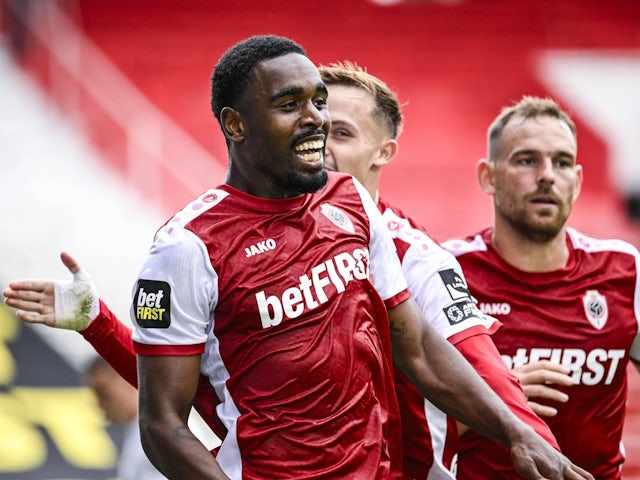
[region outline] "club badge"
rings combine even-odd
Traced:
[[[351,234],[355,233],[355,229],[353,224],[347,214],[339,208],[332,205],[328,203],[322,203],[320,208],[321,213],[327,218],[335,225]]]
[[[596,329],[601,330],[607,321],[608,315],[607,299],[596,290],[588,290],[582,300],[586,317],[589,321]]]

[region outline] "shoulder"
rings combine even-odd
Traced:
[[[433,241],[429,235],[426,228],[413,218],[396,206],[391,204],[384,199],[380,198],[378,202],[378,209],[382,214],[386,222],[388,230],[392,233],[399,233],[404,231],[408,234],[412,234],[416,236],[426,237]]]
[[[327,185],[322,189],[326,191],[331,191],[345,189],[352,189],[356,188],[355,185],[360,183],[351,175],[345,173],[329,171],[328,176]]]
[[[362,209],[363,205],[369,206],[373,201],[368,193],[360,183],[355,178],[350,175],[338,172],[328,172],[328,180],[325,186],[316,192],[308,196],[311,198],[311,204],[317,206],[327,202],[334,205],[339,205],[348,208]]]
[[[326,215],[327,205],[340,208],[351,215],[359,218],[366,223],[373,221],[379,223],[380,214],[371,196],[362,184],[352,176],[347,174],[336,172],[328,172],[329,176],[327,184],[324,188],[312,195],[314,205],[319,206],[320,212]]]
[[[209,189],[179,211],[156,232],[150,253],[152,257],[161,257],[165,263],[191,265],[200,259],[207,257],[205,244],[200,225],[207,225],[210,221],[205,218],[207,213],[214,209],[219,208],[224,199],[231,194],[221,189]]]
[[[477,252],[484,252],[488,251],[488,246],[486,238],[490,237],[491,231],[488,229],[464,238],[456,238],[445,241],[441,243],[442,247],[457,257],[465,254]]]
[[[570,242],[574,249],[584,251],[588,253],[596,253],[607,252],[631,255],[638,259],[638,249],[633,245],[626,241],[618,239],[605,239],[589,236],[578,231],[572,228],[567,228],[567,235]]]
[[[220,188],[214,188],[206,191],[186,205],[173,216],[162,228],[184,228],[190,223],[195,221],[204,214],[214,208],[218,207],[222,203],[225,198],[229,197],[230,193]]]
[[[431,238],[424,227],[397,208],[380,199],[378,206],[383,218],[386,229],[394,240],[400,256],[404,260],[414,259],[416,261],[427,262],[436,268],[458,264],[451,253],[442,248],[435,240]]]

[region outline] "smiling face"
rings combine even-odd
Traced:
[[[327,104],[327,91],[316,68],[308,58],[300,54],[292,53],[257,63],[247,90],[235,109],[224,108],[221,116],[227,136],[232,142],[230,171],[227,183],[251,194],[267,198],[283,198],[316,191],[326,183],[327,175],[324,169],[324,145],[330,126],[330,119]]]
[[[331,114],[332,124],[326,150],[326,169],[352,174],[357,178],[374,197],[377,190],[379,181],[380,168],[391,160],[397,148],[395,140],[391,140],[385,125],[376,112],[374,98],[370,93],[359,87],[336,84],[330,85],[328,103]]]
[[[545,115],[525,119],[515,116],[507,123],[498,141],[497,158],[479,164],[479,177],[483,189],[494,197],[496,229],[508,229],[532,241],[542,243],[550,241],[562,232],[575,200],[579,193],[582,180],[582,167],[576,164],[577,147],[575,138],[565,121]]]

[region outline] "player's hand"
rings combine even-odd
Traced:
[[[37,323],[54,327],[79,331],[84,330],[99,313],[99,298],[90,276],[86,271],[82,270],[74,258],[66,252],[62,252],[60,258],[73,276],[73,280],[17,280],[10,282],[9,287],[3,291],[6,304],[17,309],[16,314],[20,320],[30,323]]]
[[[569,398],[567,394],[551,386],[552,385],[570,386],[576,384],[570,375],[571,370],[557,363],[546,360],[542,360],[537,362],[514,368],[512,372],[518,377],[528,401],[530,407],[536,414],[542,417],[554,417],[557,413],[557,409],[550,406],[541,404],[531,399],[543,399],[561,403],[565,403]]]
[[[552,447],[529,427],[527,431],[514,442],[512,441],[510,450],[513,463],[519,475],[532,480],[576,480],[583,479],[594,480],[593,476],[585,470],[575,465],[561,453]]]

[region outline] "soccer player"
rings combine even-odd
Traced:
[[[436,244],[419,224],[380,196],[379,186],[382,169],[392,161],[398,150],[398,138],[404,124],[397,97],[384,82],[355,65],[347,62],[319,67],[322,78],[329,90],[328,104],[332,119],[332,125],[326,149],[326,168],[352,174],[364,185],[382,213],[387,229],[393,237],[409,289],[424,315],[440,333],[453,344],[520,418],[532,426],[552,445],[558,446],[547,425],[530,409],[517,379],[506,367],[489,336],[500,327],[495,318],[481,314],[467,289],[464,274],[454,256]],[[455,422],[421,395],[400,371],[395,371],[395,384],[402,418],[403,444],[403,473],[405,479],[454,478],[458,436]]]
[[[432,402],[480,431],[509,445],[518,471],[527,478],[592,478],[548,445],[508,409],[455,350],[425,320],[409,294],[393,244],[368,193],[352,176],[324,171],[324,144],[330,125],[326,102],[326,86],[300,46],[282,37],[260,36],[238,43],[223,56],[213,73],[212,106],[228,143],[229,169],[225,184],[204,193],[160,229],[134,289],[132,316],[136,324],[133,338],[138,355],[141,430],[146,452],[157,467],[170,478],[397,478],[399,471],[398,411],[392,384],[391,346],[395,363]],[[228,433],[214,459],[187,428],[186,418],[203,373],[221,401],[216,411]],[[91,288],[79,311],[71,310],[71,318],[56,314],[58,303],[17,315],[28,321],[44,315],[68,322],[93,320],[101,308]],[[29,310],[41,297],[20,298],[19,291],[30,283],[14,282],[5,293],[11,305]],[[50,298],[51,290],[40,292]]]
[[[581,187],[583,171],[577,160],[576,128],[570,117],[552,100],[525,96],[517,105],[503,109],[488,129],[488,153],[477,165],[477,177],[482,190],[493,198],[495,220],[493,226],[465,239],[445,242],[444,246],[455,254],[465,273],[471,293],[478,301],[481,309],[496,316],[504,325],[492,337],[503,358],[518,376],[534,410],[544,416],[565,454],[574,462],[589,470],[598,479],[619,479],[624,458],[621,442],[627,390],[627,367],[630,359],[638,368],[640,357],[640,287],[638,283],[638,250],[627,242],[592,238],[567,226],[567,220]],[[470,430],[461,439],[458,476],[462,479],[518,478],[510,465],[508,451]]]

